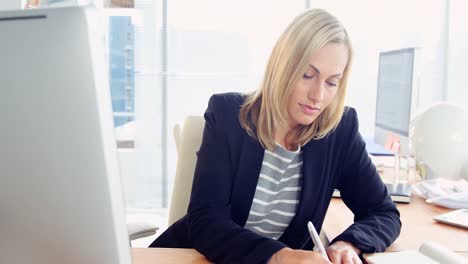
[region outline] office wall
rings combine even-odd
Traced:
[[[468,76],[465,71],[468,67],[468,20],[467,16],[468,6],[468,1],[464,0],[451,0],[449,9],[450,19],[449,23],[450,25],[448,51],[447,87],[447,99],[452,102],[468,107]]]
[[[0,3],[0,10],[8,10],[17,9],[21,9],[22,5],[22,0],[1,0]]]

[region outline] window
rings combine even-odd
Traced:
[[[135,44],[134,37],[134,27],[131,16],[117,15],[111,15],[108,22],[109,34],[109,70],[110,86],[112,99],[112,103],[114,115],[114,125],[117,127],[122,126],[134,120],[134,95],[135,91],[134,58],[134,48]]]
[[[168,205],[176,166],[176,152],[172,134],[174,125],[188,115],[202,115],[212,94],[229,91],[246,92],[258,88],[270,53],[276,40],[291,20],[308,5],[308,1],[226,1],[204,0],[199,1],[179,0],[164,1],[135,0],[135,10],[142,12],[141,22],[134,29],[134,63],[135,75],[134,106],[135,168],[129,186],[133,186],[132,206],[140,208],[156,208]],[[338,17],[345,25],[350,33],[355,51],[355,58],[349,86],[347,104],[356,107],[359,113],[361,132],[365,135],[372,135],[374,130],[376,89],[379,52],[408,47],[418,47],[422,49],[422,73],[420,77],[420,96],[418,106],[419,112],[444,97],[445,60],[444,37],[447,33],[445,24],[447,1],[434,1],[429,4],[421,0],[409,2],[403,0],[378,2],[366,0],[347,2],[336,0],[320,0],[310,2],[311,7],[325,8]],[[451,37],[465,36],[461,22],[454,22],[457,18],[453,14],[451,24]],[[461,82],[453,76],[465,76],[448,69],[448,82]],[[465,89],[449,90],[449,98],[459,98],[459,93],[466,93]],[[464,8],[458,7],[461,0],[451,6],[452,13]],[[460,50],[467,46],[460,42],[456,46]],[[449,58],[449,62],[455,65],[456,61]],[[450,43],[451,52],[455,44]],[[466,58],[458,62],[464,63]],[[418,13],[418,19],[413,18]],[[421,6],[425,6],[423,13]]]
[[[176,162],[176,150],[172,135],[172,129],[177,122],[182,122],[186,115],[203,115],[210,96],[215,93],[230,92],[247,92],[256,89],[260,82],[269,56],[275,42],[290,21],[300,12],[304,10],[304,1],[282,1],[260,0],[254,1],[242,0],[234,1],[202,0],[198,1],[182,0],[170,0],[168,4],[167,86],[167,99],[168,117],[167,128],[168,156],[167,171],[169,195],[172,188],[172,179],[175,174]]]
[[[250,1],[204,0],[107,0],[114,6],[128,6],[132,8],[116,8],[109,11],[109,50],[110,80],[117,140],[127,205],[132,208],[160,208],[168,205],[176,166],[176,153],[172,135],[174,125],[188,115],[202,115],[212,94],[229,91],[246,92],[256,89],[261,81],[268,58],[275,42],[290,21],[307,6],[327,9],[343,22],[350,33],[355,52],[355,57],[349,88],[347,104],[356,108],[359,113],[361,132],[365,135],[373,135],[379,52],[408,47],[421,47],[423,55],[423,72],[420,77],[420,97],[418,109],[423,110],[435,102],[444,99],[468,106],[467,76],[463,71],[468,60],[468,34],[464,21],[464,11],[468,8],[465,0],[439,1],[384,1],[358,0],[350,2],[338,0],[295,1],[267,0]]]

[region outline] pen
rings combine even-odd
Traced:
[[[312,239],[312,240],[317,247],[322,256],[327,260],[330,261],[328,257],[324,247],[316,230],[312,222],[308,220],[308,224],[307,224],[310,235]]]

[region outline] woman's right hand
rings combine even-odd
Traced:
[[[299,264],[317,264],[321,263],[325,264],[329,264],[332,262],[327,261],[320,253],[312,251],[300,250],[295,250],[286,247],[280,250],[273,254],[268,263],[269,264],[286,264],[290,263]]]

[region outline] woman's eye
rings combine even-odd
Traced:
[[[327,84],[330,86],[336,87],[337,85],[337,84],[333,82],[327,81]]]
[[[304,74],[303,77],[303,79],[311,79],[315,76],[312,75]]]

